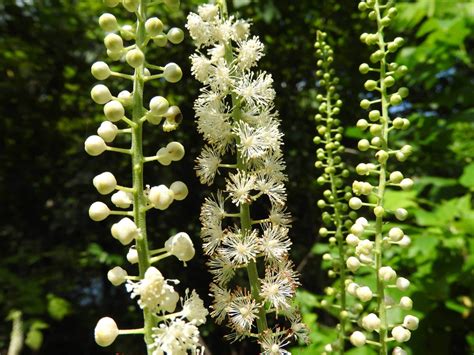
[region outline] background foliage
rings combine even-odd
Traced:
[[[114,156],[91,159],[83,152],[83,140],[96,130],[102,114],[88,95],[94,81],[89,70],[93,61],[106,58],[96,18],[107,9],[97,0],[5,0],[0,3],[0,235],[0,318],[5,319],[12,310],[22,310],[28,347],[24,352],[51,354],[67,347],[69,354],[122,353],[139,354],[142,345],[131,337],[120,339],[110,348],[101,350],[93,342],[92,330],[97,319],[106,313],[115,317],[119,324],[135,325],[138,315],[123,289],[112,288],[104,277],[109,267],[124,263],[123,249],[109,237],[108,223],[95,224],[87,218],[88,205],[96,199],[91,179],[106,168],[122,178],[128,176],[128,162]],[[414,145],[415,155],[405,164],[416,179],[415,191],[391,193],[386,201],[408,209],[411,213],[404,227],[413,239],[413,246],[391,261],[412,280],[414,304],[422,322],[409,344],[415,354],[468,354],[474,352],[474,323],[472,314],[474,291],[474,211],[472,194],[474,190],[474,63],[474,4],[470,1],[417,0],[399,3],[400,14],[395,27],[408,43],[397,59],[411,68],[407,83],[411,90],[409,101],[399,112],[412,120],[412,128],[400,134],[397,140]],[[253,31],[261,36],[268,54],[262,61],[263,68],[273,74],[278,95],[277,104],[283,123],[289,179],[289,208],[293,214],[293,257],[301,274],[302,289],[299,296],[305,319],[311,327],[312,346],[294,353],[317,354],[332,335],[330,327],[335,321],[318,308],[319,296],[329,283],[321,261],[324,244],[316,234],[321,224],[316,203],[322,191],[314,182],[317,175],[313,145],[316,84],[313,44],[317,27],[327,31],[335,52],[335,67],[342,80],[340,92],[344,103],[341,118],[346,128],[347,161],[351,164],[362,161],[353,148],[362,133],[353,127],[362,112],[357,103],[364,87],[357,66],[369,56],[357,37],[361,32],[370,31],[357,9],[357,2],[300,0],[292,2],[280,0],[233,0],[233,9],[242,16],[253,18]],[[185,120],[177,135],[187,148],[185,159],[171,169],[149,168],[149,179],[170,180],[176,175],[189,184],[191,197],[162,214],[152,215],[150,235],[163,240],[174,232],[170,226],[186,231],[198,242],[199,226],[197,211],[207,191],[194,176],[192,165],[201,145],[193,121],[192,103],[197,94],[197,85],[190,76],[188,56],[193,52],[189,40],[186,45],[153,52],[159,62],[169,57],[183,66],[185,76],[180,86],[155,86],[156,93],[164,93],[181,106]],[[181,279],[184,287],[197,288],[201,295],[206,295],[209,278],[201,255],[185,269],[169,261],[164,267],[168,276]],[[225,330],[216,329],[211,320],[201,333],[212,354],[249,354],[252,350],[246,346],[228,345],[221,340]],[[185,14],[203,1],[183,1],[182,12],[167,19],[168,24],[182,27]],[[0,354],[8,345],[11,322],[0,322]],[[153,152],[164,137],[158,131],[146,137],[146,146]]]

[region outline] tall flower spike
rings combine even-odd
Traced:
[[[219,1],[219,5],[203,5],[198,8],[198,13],[191,13],[188,17],[187,27],[199,50],[191,56],[193,74],[204,86],[195,104],[198,129],[207,143],[197,161],[197,174],[202,183],[212,185],[217,173],[227,170],[225,191],[218,191],[215,197],[206,199],[203,205],[201,214],[203,246],[205,252],[210,258],[208,265],[215,281],[210,287],[214,300],[212,316],[220,323],[226,319],[233,332],[228,338],[236,340],[246,337],[256,337],[264,353],[287,354],[283,348],[292,336],[304,338],[305,330],[293,306],[293,300],[298,281],[293,265],[288,259],[291,242],[288,236],[290,217],[285,211],[286,196],[284,183],[286,179],[281,149],[282,135],[279,130],[279,119],[273,109],[274,91],[272,87],[272,77],[268,73],[251,71],[263,55],[263,46],[258,37],[250,37],[248,22],[228,16],[225,1]],[[249,286],[232,288],[230,284],[239,268],[246,268]],[[251,208],[256,204],[269,210],[268,218],[256,219]],[[292,327],[284,330],[281,315],[288,318]],[[259,264],[265,271],[264,275],[259,275]]]
[[[319,93],[317,97],[319,104],[319,113],[315,115],[318,135],[313,140],[319,147],[316,152],[317,159],[315,166],[323,171],[322,175],[317,179],[318,184],[329,187],[323,193],[324,198],[317,202],[319,208],[324,209],[323,220],[325,227],[320,228],[319,233],[322,238],[329,238],[330,252],[323,255],[323,259],[328,261],[332,267],[328,274],[336,279],[333,287],[326,288],[326,292],[335,303],[330,305],[327,301],[323,303],[330,313],[336,316],[339,320],[337,341],[326,345],[326,350],[343,354],[348,331],[350,327],[350,309],[348,305],[345,287],[346,282],[349,278],[348,271],[347,251],[348,247],[345,238],[352,223],[351,219],[357,218],[356,212],[349,212],[349,207],[347,202],[352,196],[350,187],[344,188],[344,179],[348,177],[349,171],[340,157],[345,148],[341,144],[343,129],[337,116],[343,103],[335,89],[340,79],[335,76],[335,71],[331,66],[333,59],[333,50],[325,41],[327,34],[318,30],[315,45],[318,61],[318,69],[316,73],[319,78]]]
[[[406,296],[401,297],[390,294],[390,288],[397,288],[401,291],[405,291],[409,285],[409,280],[397,276],[396,270],[387,265],[386,249],[391,248],[408,246],[410,239],[399,227],[388,227],[387,223],[406,219],[407,211],[401,208],[393,211],[386,209],[384,205],[384,198],[387,188],[393,187],[405,190],[411,188],[413,181],[404,177],[401,172],[392,170],[395,161],[403,162],[410,155],[412,148],[408,145],[397,148],[390,138],[393,131],[408,128],[410,122],[405,118],[391,118],[390,108],[401,104],[409,91],[405,88],[393,89],[397,79],[407,72],[407,68],[389,60],[390,54],[397,51],[404,42],[399,36],[392,41],[387,41],[384,34],[397,12],[392,1],[368,0],[359,3],[359,10],[368,12],[368,18],[376,23],[376,33],[362,33],[361,41],[376,49],[370,56],[370,64],[364,63],[358,68],[362,74],[370,74],[374,76],[363,84],[369,93],[360,103],[362,108],[369,111],[368,120],[362,119],[357,122],[357,126],[363,130],[368,130],[371,136],[370,141],[364,138],[358,142],[359,150],[372,152],[374,158],[372,162],[359,164],[355,170],[364,180],[354,182],[352,186],[355,196],[350,199],[349,204],[352,209],[357,210],[367,206],[374,219],[370,221],[360,217],[351,228],[351,243],[354,247],[352,257],[348,259],[348,266],[353,268],[352,272],[357,273],[358,265],[368,266],[375,274],[376,284],[375,288],[350,282],[347,286],[347,292],[363,303],[375,300],[364,309],[370,314],[363,314],[359,324],[364,328],[351,334],[350,340],[354,346],[375,345],[379,353],[384,355],[389,352],[390,342],[403,343],[410,339],[411,333],[418,325],[418,319],[410,315],[406,316],[404,321],[398,324],[392,320],[397,316],[390,314],[399,308],[406,310],[412,307],[412,300]],[[369,202],[363,202],[364,196],[370,196]]]
[[[162,79],[170,83],[177,83],[183,77],[180,67],[173,62],[160,67],[147,62],[147,47],[150,42],[164,47],[167,43],[178,44],[183,40],[184,32],[176,27],[164,32],[162,20],[148,16],[148,11],[159,3],[145,0],[105,0],[106,5],[114,7],[121,3],[125,9],[136,17],[134,26],[120,25],[115,16],[107,12],[99,17],[99,24],[107,34],[104,41],[108,57],[113,61],[124,60],[128,66],[128,73],[114,72],[107,63],[101,61],[93,64],[91,70],[93,76],[99,80],[117,77],[129,81],[131,92],[125,90],[114,96],[104,84],[95,85],[91,92],[92,99],[103,107],[105,119],[98,130],[98,134],[87,138],[84,148],[89,155],[96,156],[108,151],[129,155],[131,159],[133,187],[120,186],[112,172],[105,172],[93,178],[93,184],[101,195],[112,194],[111,201],[119,210],[111,210],[104,202],[94,202],[88,211],[92,220],[101,221],[112,215],[124,216],[121,220],[112,224],[111,235],[123,245],[135,244],[128,251],[127,258],[132,265],[138,263],[138,276],[129,276],[126,270],[116,265],[106,276],[114,286],[125,284],[127,290],[137,302],[143,313],[143,328],[126,330],[120,330],[112,318],[104,317],[98,322],[95,331],[97,345],[106,346],[112,344],[117,336],[123,334],[143,334],[147,347],[148,354],[181,354],[200,351],[198,326],[204,323],[208,312],[197,294],[193,292],[190,298],[182,299],[183,310],[175,311],[180,296],[173,287],[179,281],[166,279],[159,269],[152,265],[164,258],[172,256],[185,263],[191,259],[195,253],[192,241],[186,233],[181,232],[160,243],[161,248],[153,250],[149,248],[150,242],[147,237],[147,212],[151,209],[166,210],[173,202],[185,199],[189,191],[183,182],[175,181],[169,186],[162,184],[145,188],[143,177],[145,163],[156,161],[165,166],[182,159],[185,153],[184,148],[179,142],[170,142],[159,149],[155,156],[143,157],[143,132],[146,124],[153,126],[162,124],[163,132],[169,132],[177,129],[182,117],[180,109],[172,105],[163,96],[154,96],[144,108],[144,94],[145,84],[153,80]],[[113,147],[109,144],[119,135],[130,135],[132,147],[124,148]],[[175,10],[179,5],[179,0],[164,0],[164,5]]]

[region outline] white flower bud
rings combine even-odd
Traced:
[[[395,279],[397,275],[395,271],[392,267],[388,266],[384,266],[380,268],[378,273],[380,278],[385,282],[389,282]]]
[[[169,103],[166,98],[165,98],[161,96],[156,96],[151,99],[149,105],[151,112],[155,115],[161,116],[165,114],[167,111],[169,107]]]
[[[381,325],[381,321],[377,315],[373,313],[370,313],[362,319],[362,327],[369,331],[379,330]]]
[[[395,210],[395,216],[399,221],[403,221],[407,218],[408,214],[407,210],[403,208],[399,208]]]
[[[410,285],[410,281],[407,279],[402,277],[398,277],[396,283],[397,288],[402,291],[403,291],[407,290]]]
[[[408,330],[401,326],[397,326],[392,329],[391,333],[393,337],[396,341],[400,343],[408,341],[411,337],[411,332]]]
[[[148,197],[153,206],[158,209],[163,210],[167,209],[173,201],[174,197],[174,193],[164,185],[158,185],[160,186],[155,186],[150,189]]]
[[[103,13],[99,18],[99,24],[102,29],[107,32],[112,32],[118,29],[118,24],[115,16],[109,13]]]
[[[122,284],[126,281],[126,277],[128,276],[127,271],[122,268],[118,266],[117,266],[112,269],[108,271],[107,276],[108,280],[115,286],[118,286]]]
[[[404,234],[403,230],[397,227],[395,227],[389,230],[388,236],[392,242],[398,242],[403,239]]]
[[[118,127],[109,121],[105,121],[103,122],[102,122],[97,131],[98,135],[106,142],[108,143],[112,142],[115,138],[118,132]]]
[[[218,14],[219,12],[219,7],[213,4],[205,4],[198,7],[198,13],[201,18],[205,21],[210,21],[214,19]]]
[[[120,52],[124,49],[123,45],[123,41],[121,37],[119,35],[111,33],[107,35],[104,39],[104,43],[107,49],[111,51],[112,52]]]
[[[365,239],[360,241],[356,248],[356,254],[369,254],[372,252],[374,244],[373,243],[373,242],[367,239]]]
[[[361,264],[359,260],[355,257],[352,256],[348,258],[346,262],[347,267],[350,271],[355,272],[358,270]]]
[[[369,265],[372,264],[373,260],[373,256],[369,254],[363,254],[363,253],[358,256],[361,263]]]
[[[129,65],[133,68],[137,68],[143,65],[145,58],[143,52],[139,49],[131,49],[126,55],[126,60]]]
[[[120,30],[120,34],[123,39],[129,41],[134,39],[135,37],[135,33],[134,28],[130,25],[126,24],[126,25],[121,26]]]
[[[362,225],[364,228],[368,226],[369,224],[368,220],[366,218],[362,217],[356,219],[355,223],[358,224]]]
[[[109,89],[105,85],[101,84],[98,84],[93,87],[91,91],[91,96],[92,100],[98,104],[104,104],[112,100],[112,96]]]
[[[104,80],[108,78],[111,74],[111,71],[107,63],[106,63],[102,61],[98,61],[93,64],[91,68],[91,72],[94,77],[98,80]]]
[[[411,243],[411,238],[408,236],[406,235],[405,234],[398,244],[399,245],[401,246],[399,247],[408,247]]]
[[[113,224],[111,228],[111,233],[114,238],[118,240],[124,245],[130,244],[133,240],[137,238],[139,233],[139,230],[134,222],[130,218],[126,217],[121,219],[118,223]]]
[[[105,195],[110,193],[116,189],[117,183],[116,179],[112,173],[108,172],[105,172],[100,174],[93,178],[93,184],[97,190],[100,194]]]
[[[362,202],[360,198],[356,197],[352,197],[349,201],[349,205],[352,209],[357,210],[361,208],[362,206]]]
[[[166,149],[169,155],[170,159],[174,161],[178,161],[182,159],[184,157],[185,151],[185,150],[182,144],[178,142],[169,142],[171,143],[167,144]]]
[[[147,33],[152,37],[156,36],[161,33],[162,33],[163,29],[163,24],[161,20],[156,17],[153,17],[148,19],[145,23],[145,28]]]
[[[109,102],[105,105],[103,110],[106,117],[109,121],[114,122],[120,121],[124,117],[125,113],[125,110],[123,106],[119,101],[115,100]]]
[[[366,337],[363,333],[359,331],[356,331],[352,333],[350,337],[350,341],[354,346],[359,347],[365,345],[366,341]]]
[[[107,205],[101,202],[95,202],[90,206],[89,210],[89,214],[90,218],[94,221],[101,221],[107,218],[110,214],[110,210]]]
[[[93,136],[88,137],[85,142],[84,145],[85,150],[89,155],[93,156],[97,156],[101,154],[105,151],[107,147],[104,140],[101,137],[96,135],[91,135]]]
[[[369,301],[373,298],[373,294],[371,290],[368,286],[362,286],[364,287],[359,287],[356,292],[357,297],[363,302],[367,302]]]
[[[360,239],[356,236],[353,234],[348,234],[346,238],[346,240],[347,244],[354,247],[357,246],[360,241]]]
[[[124,191],[118,191],[111,196],[111,200],[114,205],[119,208],[123,208],[124,209],[129,208],[132,203],[132,200],[130,194]]]
[[[360,224],[356,223],[351,226],[350,231],[352,234],[358,237],[360,237],[364,232],[364,226]]]
[[[134,264],[138,263],[138,253],[135,247],[131,247],[128,252],[126,256],[127,260],[132,264]]]
[[[164,68],[163,74],[166,81],[170,82],[171,83],[175,83],[182,79],[182,71],[180,67],[175,63],[172,63],[172,62],[167,64]]]
[[[167,166],[171,164],[172,160],[168,151],[166,148],[160,148],[157,152],[156,156],[159,163],[165,166]]]
[[[174,199],[180,201],[180,200],[184,200],[187,197],[188,193],[188,189],[185,183],[184,183],[180,181],[174,181],[170,186],[170,190],[172,190],[174,194]]]
[[[400,299],[400,300],[399,304],[402,309],[407,310],[411,310],[413,306],[413,302],[410,297],[404,296]]]
[[[411,315],[408,315],[404,317],[403,326],[408,329],[412,331],[416,330],[418,327],[419,323],[419,319],[415,316]]]
[[[94,335],[96,343],[100,346],[105,347],[111,345],[119,334],[119,330],[116,323],[112,318],[108,317],[104,317],[99,320],[94,330]]]
[[[139,0],[122,0],[123,6],[127,11],[132,12],[132,13],[137,11],[139,6]]]
[[[174,44],[178,44],[182,42],[184,39],[184,33],[181,29],[174,27],[169,30],[167,34],[167,38],[170,42]]]
[[[392,352],[392,355],[407,355],[407,352],[400,347],[395,347]]]
[[[354,296],[356,295],[356,292],[359,287],[359,285],[353,282],[352,282],[347,285],[346,289],[348,293]]]
[[[129,91],[125,90],[123,90],[118,94],[118,98],[122,104],[126,107],[131,106],[133,103],[133,96]]]
[[[194,257],[195,253],[195,249],[194,249],[192,241],[187,233],[181,232],[171,237],[165,242],[165,246],[166,250],[176,257],[181,261],[185,262],[190,260]]]
[[[403,179],[403,174],[399,171],[395,171],[391,173],[390,172],[389,181],[392,183],[400,183]]]
[[[414,183],[412,179],[408,178],[404,178],[400,183],[400,188],[401,186],[402,190],[408,190],[412,188]]]

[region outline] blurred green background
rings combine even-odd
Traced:
[[[83,140],[95,131],[102,120],[101,108],[90,100],[89,91],[95,82],[89,67],[95,60],[107,60],[97,19],[106,10],[124,19],[124,9],[108,9],[98,0],[1,0],[0,5],[0,354],[6,353],[12,324],[9,316],[14,309],[22,312],[26,339],[25,354],[142,354],[142,339],[122,336],[110,347],[102,350],[93,342],[93,329],[98,318],[112,315],[123,327],[139,327],[141,314],[122,287],[112,287],[105,278],[108,268],[126,264],[123,247],[109,236],[110,220],[96,224],[87,217],[88,206],[99,197],[90,180],[104,170],[111,171],[126,184],[130,177],[128,160],[110,153],[93,159],[83,151]],[[387,204],[407,208],[411,214],[404,227],[414,242],[410,248],[392,256],[390,262],[412,281],[411,295],[422,322],[408,345],[414,354],[472,354],[474,350],[473,290],[474,286],[474,214],[472,193],[474,189],[474,2],[457,0],[420,0],[398,3],[400,15],[386,36],[404,36],[406,44],[396,59],[411,69],[403,84],[411,88],[407,103],[396,113],[411,119],[412,127],[395,137],[396,144],[412,143],[415,153],[400,169],[416,180],[413,192],[389,192]],[[320,354],[325,343],[331,340],[334,319],[317,307],[323,288],[330,284],[320,258],[326,242],[319,240],[320,211],[315,204],[323,190],[314,182],[319,172],[314,168],[315,148],[311,140],[315,134],[316,92],[314,41],[317,28],[326,31],[335,52],[335,67],[341,79],[339,91],[344,102],[340,117],[346,129],[346,159],[352,167],[366,159],[354,149],[363,132],[352,127],[364,114],[357,104],[363,94],[363,77],[356,68],[369,57],[369,51],[358,39],[360,33],[373,30],[357,9],[357,1],[323,0],[234,0],[230,7],[237,15],[253,19],[253,30],[267,46],[260,66],[274,75],[277,108],[281,116],[289,178],[289,209],[294,216],[292,257],[301,273],[302,288],[298,298],[311,331],[312,346],[296,349],[294,354]],[[155,84],[146,95],[162,95],[179,104],[185,118],[181,128],[170,135],[188,148],[184,160],[169,167],[153,166],[146,171],[147,183],[169,183],[179,178],[188,183],[190,196],[163,213],[152,212],[149,219],[150,239],[160,243],[177,231],[187,231],[195,241],[198,252],[187,268],[171,260],[160,265],[166,277],[181,279],[181,288],[196,288],[209,305],[207,286],[210,280],[200,251],[198,214],[201,202],[211,191],[197,182],[192,165],[203,144],[194,124],[192,106],[200,86],[190,77],[188,57],[194,49],[188,37],[182,45],[149,50],[150,62],[162,65],[171,59],[182,66],[185,78],[177,85]],[[222,339],[226,331],[209,322],[201,328],[203,339],[212,354],[255,354],[251,344],[227,344]],[[183,27],[186,14],[203,1],[182,1],[181,12],[170,15],[160,7],[157,15],[171,26]],[[151,154],[171,138],[156,127],[145,127],[145,149]],[[121,80],[109,80],[112,91],[128,89]],[[372,354],[368,349],[351,353]]]

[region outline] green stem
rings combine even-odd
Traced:
[[[143,157],[142,136],[142,124],[140,120],[144,113],[143,104],[144,78],[144,67],[143,65],[135,69],[133,80],[133,106],[132,119],[135,124],[132,128],[132,159],[133,181],[133,210],[135,223],[140,230],[140,236],[136,240],[136,248],[138,253],[139,265],[139,275],[142,280],[145,273],[150,265],[150,261],[146,228],[146,211],[147,201],[144,194],[143,171],[144,161]],[[146,17],[147,0],[141,0],[138,10],[140,15],[137,19],[136,44],[139,49],[144,53],[145,26],[144,21]],[[152,328],[154,325],[154,316],[150,310],[143,308],[144,324],[144,338],[147,345],[153,343],[152,334]],[[148,349],[148,354],[151,355],[152,351]]]
[[[382,233],[383,223],[383,216],[376,217],[375,252],[375,268],[377,284],[377,297],[379,317],[381,321],[381,325],[379,333],[379,342],[380,344],[379,355],[386,355],[388,351],[387,346],[387,336],[388,330],[385,297],[384,281],[379,276],[379,269],[383,266],[382,249],[382,243],[383,237]],[[389,123],[387,89],[384,81],[386,74],[386,61],[385,57],[380,60],[380,73],[381,113],[382,137],[382,149],[388,151],[388,121]],[[376,205],[383,207],[385,187],[386,187],[386,161],[380,164],[380,172],[377,193],[377,200]],[[385,43],[383,33],[383,28],[380,23],[381,17],[379,1],[375,1],[374,9],[377,15],[377,25],[378,43],[379,49],[385,52]]]

